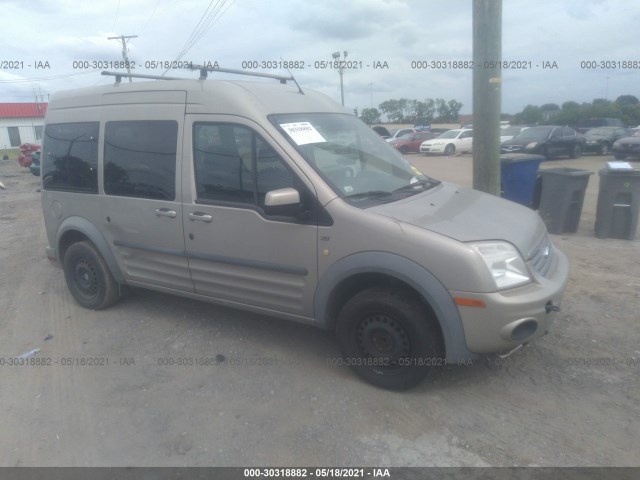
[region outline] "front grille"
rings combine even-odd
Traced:
[[[534,271],[546,278],[548,278],[553,272],[556,262],[556,254],[555,249],[550,239],[546,233],[539,244],[535,247],[528,260],[528,262]]]

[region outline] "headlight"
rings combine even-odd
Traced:
[[[480,256],[487,266],[496,285],[497,289],[501,290],[514,287],[531,282],[530,273],[522,257],[515,247],[509,243],[505,242],[481,242],[471,244],[471,246]]]
[[[528,144],[527,144],[525,148],[530,149],[531,149],[535,148],[538,144],[538,142],[532,142]]]

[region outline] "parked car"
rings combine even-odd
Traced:
[[[434,139],[423,142],[420,147],[420,152],[429,155],[452,155],[456,152],[469,152],[472,150],[473,130],[469,129],[454,129],[443,133]]]
[[[46,113],[41,165],[42,187],[41,203],[47,238],[46,256],[52,264],[61,267],[72,298],[85,309],[105,309],[119,300],[122,285],[131,285],[305,323],[334,332],[343,356],[342,365],[350,365],[360,377],[380,387],[399,390],[415,386],[438,364],[467,362],[490,353],[513,351],[550,331],[568,280],[568,261],[551,240],[537,212],[499,197],[427,177],[371,129],[324,94],[285,83],[290,77],[278,77],[284,83],[184,80],[120,82],[121,74],[113,84],[53,94]]]
[[[622,120],[615,118],[593,118],[579,121],[575,128],[578,133],[584,133],[590,129],[604,126],[619,127],[625,128],[626,126]]]
[[[578,134],[575,130],[569,127],[555,126],[536,126],[534,127],[529,127],[513,138],[502,143],[501,148],[501,153],[526,153],[539,154],[548,158],[565,155],[574,158],[580,157],[584,148],[585,140],[583,136]]]
[[[618,139],[631,136],[631,133],[628,129],[620,127],[598,127],[589,130],[584,134],[585,138],[585,151],[590,152],[597,153],[601,155],[608,155],[611,151],[612,146]]]
[[[31,155],[34,152],[40,150],[41,146],[37,144],[25,143],[20,145],[19,149],[20,153],[18,157],[18,163],[25,168],[29,168],[32,160]]]
[[[32,161],[30,167],[29,167],[32,174],[36,176],[40,176],[40,160],[41,150],[34,152],[31,155]]]
[[[415,133],[417,129],[411,128],[403,128],[394,132],[391,137],[387,138],[386,140],[387,142],[391,142],[392,140],[397,139],[408,133]]]
[[[439,135],[428,131],[422,131],[424,132],[409,133],[404,135],[389,142],[392,145],[403,154],[406,154],[412,152],[419,152],[420,146],[424,141],[437,137]]]
[[[377,133],[384,139],[390,138],[392,136],[391,135],[387,128],[382,126],[373,126],[372,129]]]
[[[513,138],[519,134],[528,127],[524,126],[508,126],[506,127],[501,127],[500,132],[500,143],[504,142]]]
[[[637,132],[631,136],[622,138],[613,143],[612,152],[615,158],[619,160],[626,159],[630,157],[635,158],[640,158],[640,132]]]

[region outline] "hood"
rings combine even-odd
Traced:
[[[516,203],[489,194],[444,183],[431,190],[399,201],[372,207],[369,211],[464,242],[487,240],[505,240],[516,246],[526,259],[544,234],[546,229],[538,214],[532,210]]]
[[[616,141],[615,143],[620,144],[636,144],[640,143],[640,136],[633,136],[629,137],[624,137]]]

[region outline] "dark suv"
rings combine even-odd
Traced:
[[[579,133],[584,133],[589,130],[598,127],[627,127],[620,119],[616,118],[593,118],[579,121],[575,128]]]

